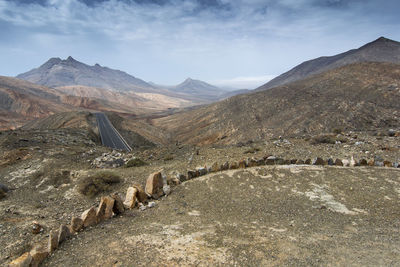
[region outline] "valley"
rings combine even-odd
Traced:
[[[41,66],[16,77],[0,77],[0,265],[21,266],[350,266],[391,266],[400,261],[399,219],[400,179],[400,43],[384,38],[380,38],[357,49],[330,57],[324,57],[305,62],[254,90],[227,91],[199,80],[189,78],[177,86],[161,86],[98,64],[90,66],[71,57],[66,59],[52,58]],[[117,140],[123,145],[114,150],[103,145]],[[104,133],[110,131],[116,136],[106,141]]]

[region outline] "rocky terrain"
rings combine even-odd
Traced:
[[[171,133],[178,141],[200,145],[217,143],[224,144],[262,140],[273,137],[284,136],[303,136],[353,130],[373,132],[386,131],[392,128],[396,130],[400,130],[400,118],[398,113],[400,109],[400,104],[398,100],[400,96],[400,65],[388,63],[360,63],[349,65],[319,74],[303,80],[267,90],[237,96],[187,112],[178,113],[173,115],[153,120],[153,124]]]
[[[135,208],[76,234],[69,238],[44,262],[44,266],[77,265],[81,266],[128,265],[240,265],[328,265],[336,262],[340,265],[388,265],[396,263],[400,256],[399,248],[397,210],[399,199],[400,169],[392,167],[399,161],[400,137],[393,131],[384,136],[373,136],[360,132],[343,133],[334,144],[299,138],[269,139],[262,142],[225,146],[215,145],[198,147],[190,145],[173,144],[135,149],[133,153],[114,152],[102,147],[89,131],[73,128],[35,129],[2,132],[0,136],[0,183],[10,189],[0,201],[1,233],[6,238],[1,239],[0,263],[5,264],[18,257],[38,244],[46,244],[50,234],[62,224],[70,224],[73,217],[98,204],[101,197],[117,191],[124,200],[127,188],[135,184],[145,185],[150,174],[160,170],[165,174],[172,191],[169,196],[149,201],[145,208]],[[316,157],[340,159],[346,164],[363,159],[378,166],[345,167],[289,164],[295,159],[305,161]],[[288,160],[275,166],[256,166],[245,169],[218,171],[225,162],[234,163],[245,159],[248,165],[254,159],[266,158],[270,155]],[[118,182],[101,186],[95,181],[99,192],[89,196],[79,191],[90,177],[108,177],[110,172],[118,177]],[[204,166],[215,168],[215,172],[177,185],[177,174],[189,175],[189,170],[200,169]],[[378,167],[386,161],[391,163],[390,167]]]
[[[316,74],[320,73],[353,63],[370,62],[384,62],[400,64],[400,43],[383,37],[380,38],[357,49],[353,49],[344,53],[333,56],[323,57],[307,61],[297,66],[285,73],[273,79],[264,85],[256,89],[258,90],[264,90],[279,86],[306,78]]]

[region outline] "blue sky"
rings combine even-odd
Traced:
[[[144,80],[167,85],[180,83],[187,77],[203,80],[221,86],[229,86],[237,88],[254,88],[306,60],[325,55],[332,55],[358,47],[381,36],[400,41],[400,0],[379,0],[251,0],[247,1],[237,0],[70,0],[0,0],[0,75],[13,76],[38,66],[52,57],[66,58],[71,56],[78,60],[91,65],[96,63],[125,71]]]

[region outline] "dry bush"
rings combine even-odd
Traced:
[[[261,150],[259,149],[261,148],[253,147],[251,148],[250,148],[242,153],[246,154],[255,153]]]
[[[114,185],[121,182],[121,177],[116,174],[112,172],[108,171],[102,171],[92,175],[84,177],[79,181],[78,186],[78,191],[82,194],[89,197],[94,197],[98,194],[104,192],[110,191]]]
[[[315,145],[316,144],[335,144],[336,142],[336,137],[334,135],[330,135],[324,134],[326,135],[321,135],[313,137],[311,140],[311,144]]]
[[[148,164],[139,158],[134,158],[132,159],[131,159],[127,162],[125,166],[128,168],[131,167],[136,167],[145,166]]]

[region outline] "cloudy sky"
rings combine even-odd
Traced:
[[[125,71],[144,80],[167,85],[180,83],[187,77],[203,80],[218,85],[239,88],[254,88],[306,60],[325,55],[332,55],[360,46],[381,36],[400,41],[400,0],[247,0],[50,0],[0,0],[0,75],[13,76],[41,65],[51,57],[66,58],[70,56],[89,65],[98,64]]]

